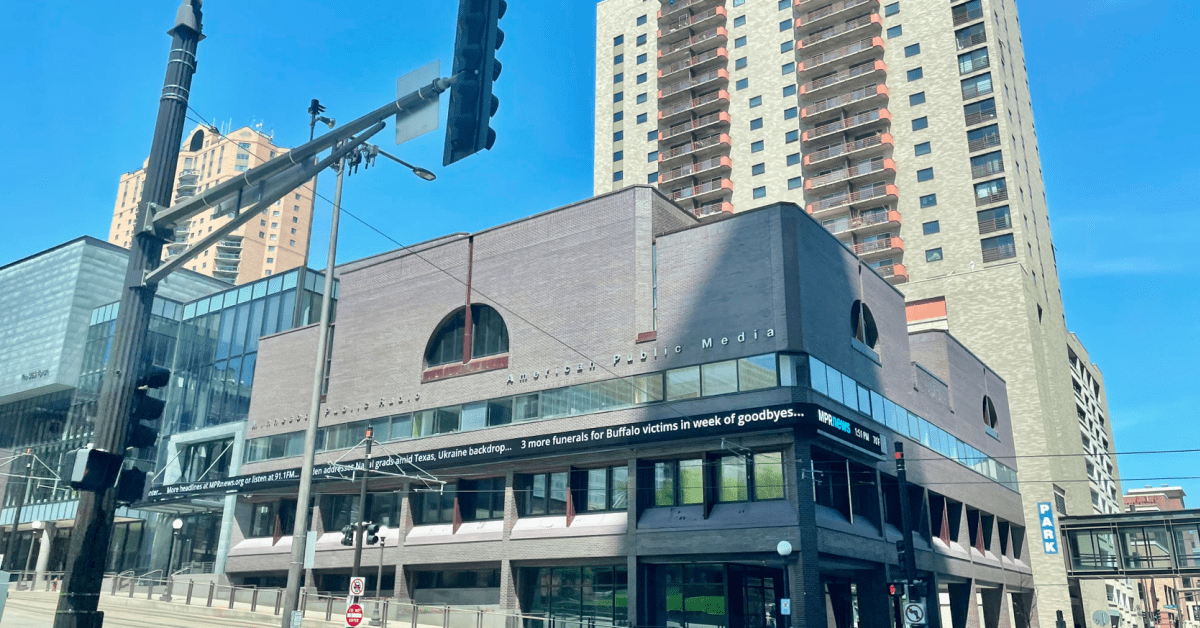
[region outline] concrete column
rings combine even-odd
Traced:
[[[893,628],[894,624],[887,609],[891,609],[891,600],[888,594],[888,584],[884,569],[856,572],[856,578],[858,605],[860,611],[858,628]]]
[[[411,508],[411,485],[405,484],[398,492],[401,501],[400,508],[398,536],[396,543],[397,551],[395,584],[393,596],[397,601],[404,603],[411,603],[410,588],[404,566],[404,546],[405,540],[414,526]]]
[[[826,628],[828,624],[825,595],[819,567],[819,554],[813,497],[813,479],[809,470],[811,450],[808,442],[798,438],[791,449],[791,455],[785,456],[788,486],[795,487],[795,492],[789,491],[789,498],[797,508],[799,528],[799,541],[794,549],[796,561],[790,573],[790,582],[792,605],[792,628]]]
[[[520,604],[517,592],[516,574],[509,559],[506,558],[501,560],[500,571],[500,591],[499,596],[500,610],[505,612],[516,613],[520,612]]]
[[[975,594],[975,589],[973,581],[968,581],[964,583],[952,583],[948,585],[952,626],[946,628],[980,628],[978,613],[978,607]]]
[[[1001,585],[997,587],[981,589],[980,593],[982,600],[982,627],[987,628],[1013,628],[1010,624],[1008,610],[1003,606],[1008,596],[1005,587]]]
[[[31,589],[36,590],[39,584],[43,582],[48,565],[54,533],[54,522],[46,522],[45,527],[42,532],[41,538],[38,544],[38,553],[36,558],[35,573]]]
[[[216,557],[214,563],[214,574],[225,574],[226,562],[231,543],[232,533],[236,517],[237,494],[230,494],[224,498]]]

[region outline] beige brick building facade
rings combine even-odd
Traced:
[[[628,185],[651,183],[698,216],[744,211],[782,200],[801,205],[880,274],[905,293],[911,329],[948,329],[1008,381],[1026,518],[1033,521],[1038,503],[1054,503],[1070,514],[1119,512],[1119,486],[1102,377],[1078,339],[1066,329],[1017,10],[1013,0],[928,1],[924,0],[603,0],[597,6],[595,192],[602,193]],[[1096,611],[1113,611],[1133,620],[1129,610],[1109,601],[1103,581],[1068,586],[1061,554],[1030,553],[1038,589],[1037,610],[1042,626],[1054,626],[1055,611],[1063,611],[1068,624],[1089,625]],[[1127,580],[1107,583],[1126,597],[1134,593]]]
[[[249,222],[187,264],[188,269],[232,283],[240,284],[295,268],[305,263],[314,206],[312,184],[305,184],[279,200],[257,220]],[[225,134],[199,124],[185,139],[177,164],[175,201],[215,186],[288,150],[275,145],[271,137],[251,127],[244,127]],[[108,242],[127,248],[135,231],[134,218],[146,176],[144,167],[120,176]],[[182,252],[188,245],[226,223],[230,217],[205,212],[178,226],[175,241],[164,247],[164,260]]]

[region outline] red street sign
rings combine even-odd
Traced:
[[[358,604],[351,604],[346,611],[346,624],[352,628],[359,626],[363,619],[363,608]]]

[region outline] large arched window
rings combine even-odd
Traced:
[[[431,367],[468,361],[474,359],[508,352],[509,346],[507,329],[502,317],[494,308],[481,304],[474,304],[470,306],[471,324],[471,333],[470,354],[465,361],[463,354],[466,327],[466,308],[461,308],[450,315],[440,324],[428,343],[425,355],[426,367]]]
[[[878,330],[874,319],[869,307],[859,300],[853,302],[851,314],[852,322],[852,337],[853,337],[868,347],[874,349],[878,339]]]
[[[204,134],[203,130],[197,130],[192,136],[189,142],[188,150],[192,152],[198,151],[203,148]]]

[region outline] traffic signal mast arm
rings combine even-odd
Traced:
[[[239,187],[233,194],[237,195],[228,211],[239,212],[234,218],[213,232],[206,235],[178,255],[173,257],[145,275],[144,284],[157,284],[172,272],[227,236],[235,230],[259,215],[262,211],[293,190],[358,147],[385,126],[383,122],[378,122],[345,144],[334,149],[328,157],[313,165],[301,165],[287,170],[268,179],[260,180],[257,186],[258,195]],[[248,195],[257,200],[249,209],[241,210],[242,202]]]

